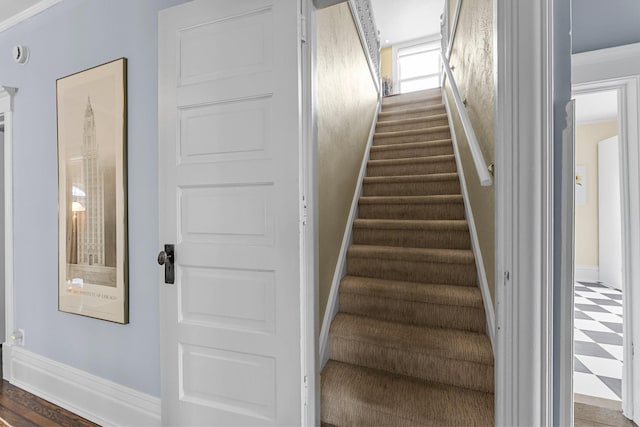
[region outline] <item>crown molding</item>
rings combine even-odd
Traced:
[[[39,2],[15,15],[5,20],[0,22],[0,33],[1,33],[23,22],[32,17],[57,4],[64,0],[43,0]]]

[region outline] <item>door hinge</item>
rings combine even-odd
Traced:
[[[510,280],[510,273],[509,271],[505,271],[504,274],[504,285],[506,286],[508,281]]]
[[[304,380],[303,378],[304,384],[304,406],[307,407],[308,405],[308,395],[309,397],[308,389],[308,385],[307,376],[304,376]]]
[[[308,208],[305,196],[302,196],[302,225],[305,226],[307,225],[308,217]],[[305,376],[305,380],[306,382],[306,378]]]
[[[300,19],[301,30],[300,32],[301,38],[301,42],[306,44],[307,40],[307,20],[305,16],[301,16]]]

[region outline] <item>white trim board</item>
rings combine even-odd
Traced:
[[[596,266],[576,265],[574,269],[574,275],[575,281],[592,282],[597,282],[599,279],[599,266],[595,265]]]
[[[5,339],[11,336],[14,329],[14,297],[13,244],[13,141],[13,98],[18,89],[0,86],[0,112],[4,117],[4,182],[3,194],[4,194],[4,236],[4,250],[5,268],[4,281],[5,303]]]
[[[36,354],[15,345],[4,345],[2,350],[8,372],[4,372],[10,383],[87,419],[104,426],[161,426],[161,404],[160,399],[115,383]]]
[[[43,0],[39,2],[15,15],[1,22],[0,23],[0,33],[1,33],[17,25],[55,5],[59,3],[64,0]]]
[[[329,333],[331,322],[339,310],[339,288],[341,279],[346,275],[347,265],[346,261],[347,251],[352,242],[352,234],[353,224],[358,214],[358,202],[362,193],[363,179],[366,175],[367,163],[369,161],[370,151],[373,141],[378,117],[381,107],[381,102],[379,99],[372,123],[367,144],[364,153],[351,206],[344,233],[340,251],[334,274],[322,325],[319,340],[320,370],[323,369],[329,358],[330,354]]]
[[[553,226],[550,215],[553,210],[553,110],[552,106],[553,4],[552,0],[495,0],[494,5],[494,63],[496,87],[495,109],[496,285],[496,403],[495,407],[496,425],[553,425],[553,371],[552,358],[553,268],[552,264]]]
[[[442,95],[449,123],[459,178],[463,199],[465,209],[465,213],[468,224],[472,247],[475,260],[478,281],[482,296],[486,319],[487,333],[490,339],[492,347],[495,354],[495,315],[494,306],[492,301],[480,246],[476,228],[472,209],[470,205],[464,172],[461,161],[457,138],[452,121],[452,112],[446,91],[443,87]]]

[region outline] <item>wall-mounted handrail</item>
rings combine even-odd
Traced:
[[[447,44],[446,57],[450,59],[451,52],[456,35],[459,18],[462,2],[462,0],[457,0],[456,8],[452,23],[452,28],[447,40]],[[448,10],[448,1],[446,4]],[[444,39],[445,34],[442,38]]]
[[[441,51],[442,62],[445,73],[445,77],[449,79],[449,82],[456,106],[469,146],[476,169],[480,182],[482,186],[492,186],[492,178],[485,161],[476,136],[471,122],[462,99],[454,77],[452,73],[446,53]],[[444,88],[444,79],[443,86]]]

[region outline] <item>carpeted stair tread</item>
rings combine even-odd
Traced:
[[[419,142],[412,142],[395,144],[381,145],[371,146],[371,152],[395,151],[403,149],[428,148],[439,146],[452,146],[452,139],[444,139],[442,140],[438,140]]]
[[[444,112],[447,112],[444,104],[440,103],[438,104],[423,106],[416,106],[408,105],[403,108],[390,111],[381,111],[378,116],[378,121],[385,121],[392,120],[399,117],[409,118],[414,117],[421,117],[427,115]]]
[[[446,359],[459,360],[488,365],[493,363],[493,356],[489,339],[486,335],[472,332],[440,328],[432,328],[382,320],[368,317],[342,313],[338,313],[331,325],[331,336],[354,341],[363,341],[383,347],[392,347],[415,353],[432,354]],[[331,359],[337,360],[332,355]]]
[[[457,203],[462,204],[463,202],[462,195],[431,195],[427,196],[364,196],[359,198],[359,204],[363,205],[368,204],[403,204],[407,205],[418,204],[444,204]]]
[[[353,224],[354,229],[372,229],[395,230],[408,230],[415,231],[434,230],[457,231],[468,231],[468,224],[466,220],[387,220],[365,219],[356,219]]]
[[[368,163],[368,167],[385,166],[403,166],[407,165],[416,164],[430,163],[455,161],[455,156],[452,154],[445,155],[440,155],[424,157],[408,158],[391,159],[369,160]]]
[[[382,110],[387,110],[392,108],[418,104],[431,103],[437,104],[442,103],[442,98],[441,94],[435,94],[431,95],[422,96],[411,99],[400,97],[387,97],[383,98],[382,103]]]
[[[372,296],[393,299],[397,299],[409,302],[416,301],[448,306],[456,306],[478,308],[483,308],[482,296],[479,288],[450,285],[427,284],[412,282],[389,280],[355,276],[346,276],[341,280],[340,292],[348,293],[366,296]]]
[[[467,249],[471,247],[467,222],[463,220],[433,220],[379,219],[356,219],[353,226],[353,243],[363,245],[392,246],[424,248]]]
[[[449,131],[449,126],[436,126],[434,127],[430,127],[418,129],[414,129],[398,131],[380,132],[376,132],[373,136],[379,138],[394,137],[426,134],[440,132],[445,131]]]
[[[461,194],[461,188],[458,174],[454,172],[423,174],[417,172],[413,175],[402,175],[398,176],[390,175],[384,175],[365,177],[363,181],[363,196],[416,196],[439,195],[454,195]]]
[[[387,132],[403,130],[422,129],[434,126],[443,126],[448,124],[448,121],[446,113],[439,113],[437,114],[427,115],[419,117],[399,118],[383,121],[378,121],[376,128],[376,132]]]
[[[359,218],[374,219],[394,219],[417,220],[452,220],[465,219],[465,213],[462,195],[458,194],[456,195],[401,196],[363,196],[359,198],[358,213]]]
[[[321,376],[321,390],[322,422],[340,426],[371,426],[404,427],[427,426],[492,426],[494,422],[494,394],[485,393],[421,380],[330,360],[325,367]]]
[[[366,316],[378,319],[439,328],[456,329],[481,333],[486,333],[486,321],[482,298],[479,288],[450,285],[433,284],[379,279],[355,276],[345,276],[341,282],[339,294],[340,312]]]
[[[438,182],[455,180],[454,181],[460,180],[457,172],[452,172],[448,173],[437,173],[433,174],[411,175],[389,176],[381,176],[365,177],[363,182],[366,184],[387,183],[403,183],[403,184],[419,182]]]
[[[486,335],[474,332],[414,325],[343,313],[336,315],[331,327],[331,359],[338,361],[436,382],[486,392],[493,392],[493,371],[491,346]]]
[[[353,244],[347,249],[347,257],[370,258],[374,258],[380,260],[400,260],[412,262],[455,264],[475,264],[472,250],[456,249],[407,248],[386,246],[362,245],[357,245]]]
[[[425,157],[383,159],[369,160],[367,164],[367,176],[390,176],[413,175],[420,175],[442,173],[452,173],[456,172],[456,166],[455,157],[452,153],[451,154],[436,155]]]

